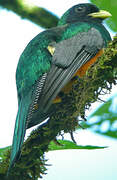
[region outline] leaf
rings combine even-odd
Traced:
[[[12,147],[10,146],[3,148],[0,149],[0,162],[2,158],[3,160],[5,157],[6,152]]]
[[[105,135],[113,138],[117,138],[117,95],[116,95],[110,99],[96,110],[96,111],[89,116],[87,124],[87,127],[91,128],[96,132],[102,135]]]
[[[105,103],[100,106],[96,111],[89,116],[89,118],[92,118],[94,116],[101,116],[109,112],[109,109],[112,103],[112,99],[109,100]]]
[[[106,20],[107,25],[114,31],[116,32],[117,30],[117,14],[116,16],[117,12],[116,13],[117,9],[117,1],[115,0],[89,0],[96,5],[101,9],[109,11],[112,15],[112,17],[110,17],[110,18]]]
[[[107,148],[107,147],[93,146],[89,145],[83,146],[79,145],[81,146],[75,144],[75,143],[72,142],[67,140],[56,140],[61,144],[59,145],[55,144],[53,141],[50,143],[49,148],[50,151],[57,150],[73,149],[86,149],[84,150],[88,149],[86,150],[100,149]]]

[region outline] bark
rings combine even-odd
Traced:
[[[57,24],[59,19],[58,17],[47,10],[46,9],[35,6],[30,7],[29,4],[22,4],[23,0],[0,0],[0,5],[1,7],[6,9],[12,11],[21,17],[21,18],[30,20],[32,22],[44,28],[48,28],[55,27]]]

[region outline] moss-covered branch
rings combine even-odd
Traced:
[[[44,28],[48,28],[55,27],[57,25],[58,21],[58,17],[50,12],[43,8],[38,7],[34,5],[31,5],[27,3],[26,4],[24,0],[0,0],[0,6],[3,8],[7,8],[5,9],[10,10],[14,12],[22,18],[27,19],[40,26]]]
[[[76,79],[76,83],[73,87],[69,95],[61,94],[62,103],[53,106],[54,110],[54,114],[49,121],[36,129],[31,134],[25,142],[23,146],[21,156],[17,162],[12,170],[10,175],[8,179],[21,180],[36,180],[44,174],[46,170],[46,161],[44,157],[44,153],[48,151],[48,146],[51,141],[55,139],[57,135],[61,133],[62,129],[65,132],[73,132],[78,125],[77,115],[85,118],[85,111],[90,107],[93,102],[97,101],[98,97],[102,92],[106,95],[106,92],[110,92],[112,88],[112,84],[116,84],[117,74],[117,37],[115,37],[113,41],[109,43],[108,48],[104,50],[104,53],[97,61],[88,71],[85,77],[81,79]],[[4,180],[8,167],[9,161],[10,151],[8,151],[5,158],[0,164],[0,178]]]

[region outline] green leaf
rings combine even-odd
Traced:
[[[6,152],[9,150],[10,150],[11,146],[7,146],[9,147],[1,148],[0,151],[0,162],[2,158],[3,160],[5,157]]]
[[[101,9],[109,11],[112,15],[112,17],[108,18],[106,21],[107,25],[114,31],[116,32],[117,30],[117,0],[90,0],[92,3],[96,5]]]
[[[88,117],[87,127],[94,129],[95,132],[100,134],[103,135],[108,136],[113,138],[117,138],[117,107],[116,109],[117,105],[117,96],[114,96],[101,106],[93,113]],[[93,117],[93,122],[92,120]],[[96,116],[96,120],[95,118]]]
[[[56,143],[52,141],[49,146],[49,150],[51,151],[55,150],[59,150],[72,149],[83,149],[87,150],[100,149],[107,148],[107,147],[93,146],[89,145],[83,146],[80,145],[80,146],[70,141],[66,140],[58,140],[57,140],[59,144],[60,142],[60,145],[54,144]]]
[[[109,110],[109,109],[112,103],[112,99],[109,100],[98,108],[95,112],[90,115],[89,118],[92,118],[94,116],[102,116],[110,111]]]

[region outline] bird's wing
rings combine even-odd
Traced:
[[[64,40],[58,43],[52,43],[49,45],[55,49],[55,51],[52,58],[52,62],[51,66],[50,71],[44,74],[36,85],[34,91],[35,93],[33,97],[32,105],[30,106],[29,115],[28,126],[27,128],[31,127],[41,122],[50,115],[50,107],[53,101],[61,90],[73,76],[78,70],[84,64],[97,54],[100,49],[104,46],[104,42],[99,31],[94,28],[92,28],[87,32],[83,32],[76,35],[71,38]],[[35,109],[35,104],[37,107],[37,112]]]
[[[52,65],[50,71],[48,72],[44,87],[42,90],[41,96],[39,97],[39,101],[38,101],[40,109],[45,113],[48,111],[54,99],[60,91],[65,85],[73,76],[78,70],[84,64],[97,54],[100,49],[104,46],[104,44],[103,40],[99,31],[94,28],[92,28],[87,32],[83,32],[69,39],[61,41],[62,42],[58,43],[54,46],[55,50],[52,60]]]
[[[22,94],[27,96],[27,92],[30,91],[35,83],[35,82],[39,81],[40,77],[51,68],[50,67],[52,57],[47,48],[48,44],[52,42],[52,41],[56,41],[56,37],[61,35],[63,31],[65,31],[66,26],[61,26],[63,27],[58,27],[49,29],[40,33],[30,41],[24,50],[20,57],[17,68],[16,75],[16,80],[18,95],[19,101],[20,101]]]

